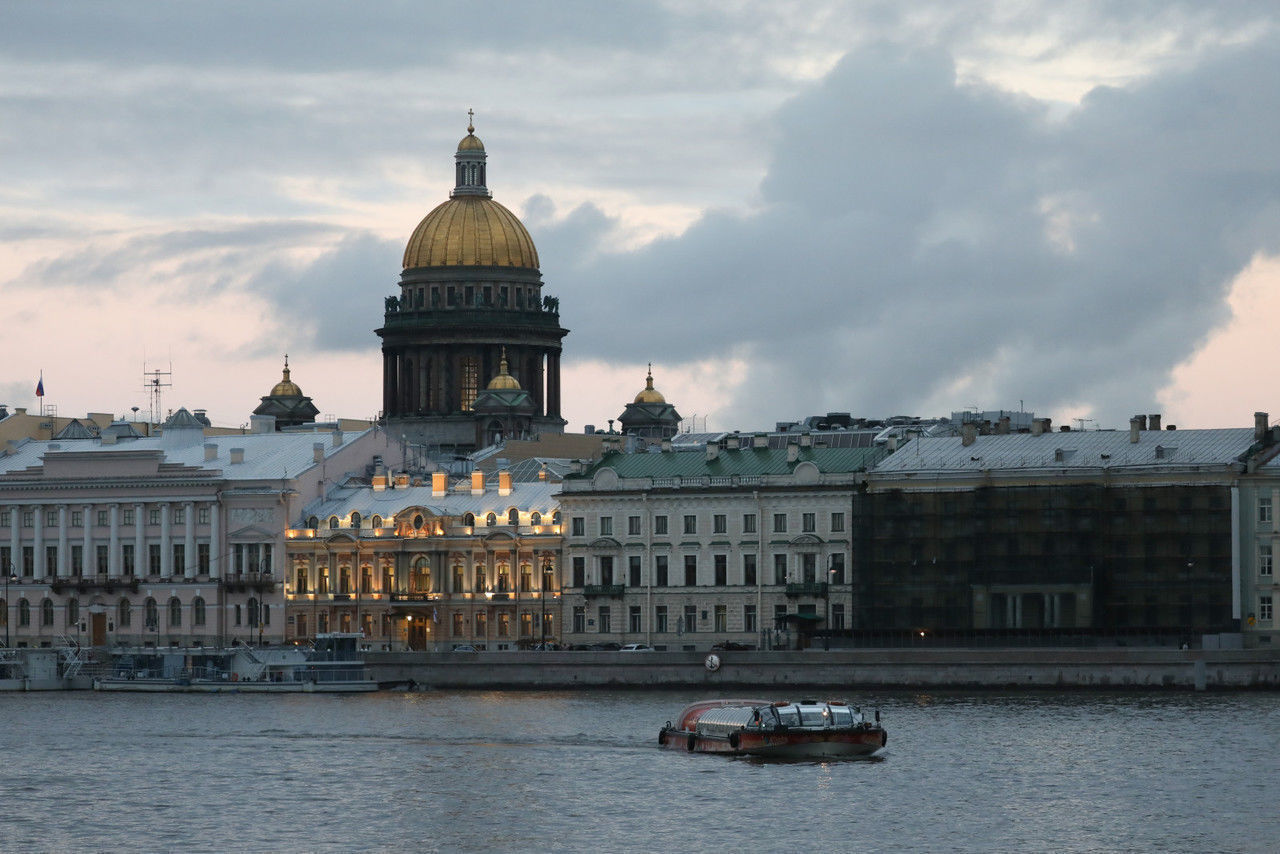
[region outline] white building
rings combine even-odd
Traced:
[[[57,645],[63,637],[86,644],[213,645],[240,639],[280,640],[284,636],[282,572],[285,527],[305,504],[322,496],[349,473],[365,473],[378,457],[398,465],[399,446],[377,429],[350,435],[340,431],[276,433],[267,418],[254,425],[265,432],[205,437],[203,425],[181,409],[156,437],[140,437],[127,423],[115,423],[95,437],[49,441],[22,439],[6,443],[0,458],[0,568],[4,581],[0,611],[6,641],[17,646]]]

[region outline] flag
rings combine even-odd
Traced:
[[[44,390],[43,383],[42,372],[41,372],[36,389],[35,393],[37,397],[44,397]]]
[[[438,623],[438,613],[436,608],[433,608],[432,615],[432,621]]]

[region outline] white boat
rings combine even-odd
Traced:
[[[140,692],[242,692],[275,693],[317,692],[338,693],[375,691],[379,687],[368,673],[358,649],[363,634],[335,632],[318,634],[312,647],[239,645],[228,648],[130,648],[113,651],[110,674],[94,679],[94,690]]]

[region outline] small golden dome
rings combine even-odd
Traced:
[[[508,363],[505,354],[505,349],[503,347],[499,373],[488,384],[487,389],[492,390],[520,390],[521,387],[518,381],[508,373]]]
[[[485,151],[482,141],[470,131],[467,136],[462,138],[458,145],[458,151]]]
[[[486,266],[539,268],[537,252],[530,235],[518,218],[502,205],[487,197],[467,195],[454,197],[436,207],[417,226],[407,244],[403,260],[403,268],[454,266]]]
[[[649,367],[649,372],[646,379],[646,388],[639,393],[634,399],[634,403],[665,404],[666,402],[664,396],[654,388],[651,363]]]
[[[269,396],[274,397],[302,397],[303,394],[299,386],[290,380],[290,370],[288,366],[288,358],[286,353],[282,380],[274,386]]]

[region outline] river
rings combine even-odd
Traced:
[[[161,695],[62,693],[0,695],[3,806],[0,845],[2,851],[561,851],[1006,851],[1265,852],[1280,844],[1280,697],[1274,693],[877,693],[849,699],[882,712],[889,743],[875,760],[779,763],[689,754],[657,748],[658,728],[698,695],[686,691],[601,691],[533,693],[459,692],[383,693],[359,696]]]

